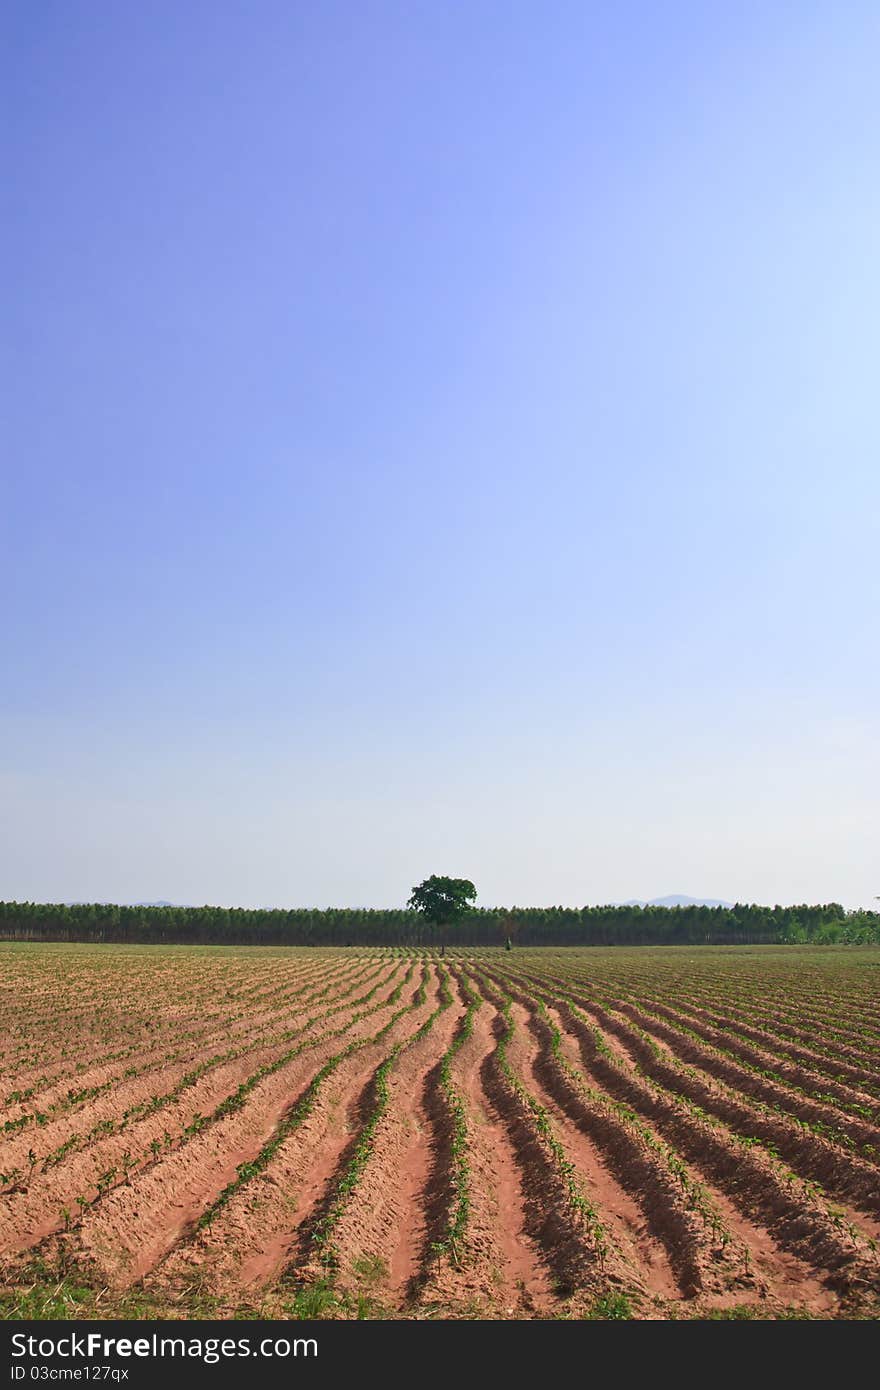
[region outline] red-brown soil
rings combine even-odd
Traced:
[[[379,951],[41,948],[0,952],[0,969],[12,1003],[0,1023],[0,1270],[11,1301],[51,1276],[94,1294],[93,1315],[111,1316],[132,1299],[159,1316],[233,1315],[241,1309],[294,1317],[317,1296],[326,1316],[521,1317],[877,1316],[880,1311],[880,1054],[873,1049],[880,1009],[880,973],[869,950],[825,956],[787,951],[485,950],[402,954]]]

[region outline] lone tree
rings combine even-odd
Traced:
[[[477,896],[477,890],[470,880],[433,875],[414,888],[406,905],[420,912],[432,931],[445,933],[445,929],[457,921],[471,910],[470,905]],[[441,949],[445,951],[445,939],[441,944]]]

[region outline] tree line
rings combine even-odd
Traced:
[[[412,910],[343,908],[270,910],[214,907],[132,906],[106,904],[47,904],[0,902],[0,940],[150,944],[193,944],[291,946],[420,946],[434,944],[433,930],[422,913]],[[631,906],[520,908],[473,908],[448,930],[449,943],[464,946],[502,946],[509,937],[514,946],[766,944],[799,943],[865,944],[880,941],[880,912],[847,912],[839,902],[821,905],[777,906],[738,904],[731,908]]]

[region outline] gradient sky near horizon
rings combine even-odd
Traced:
[[[755,901],[869,904],[880,891],[880,9],[865,3],[529,3],[357,0],[126,4],[15,0],[4,7],[4,122],[9,205],[4,221],[6,426],[0,509],[0,898],[271,905],[402,905],[412,885],[434,871],[473,878],[483,904],[578,904],[677,893]]]

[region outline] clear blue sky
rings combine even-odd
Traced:
[[[413,883],[433,871],[473,877],[484,903],[582,903],[675,892],[766,901],[869,901],[880,892],[880,96],[880,8],[865,3],[448,3],[444,0],[120,4],[15,0],[4,7],[3,120],[10,205],[3,219],[6,416],[0,523],[3,682],[0,686],[0,898],[401,905]]]

